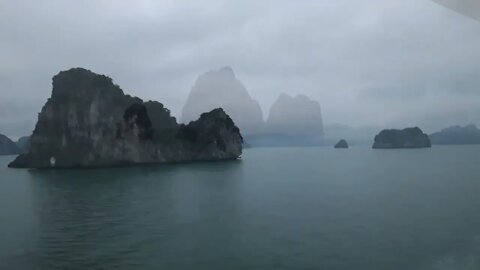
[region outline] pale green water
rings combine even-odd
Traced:
[[[480,269],[480,146],[438,147],[420,150],[373,150],[366,148],[353,148],[349,150],[336,150],[328,148],[279,148],[246,150],[242,160],[237,162],[195,164],[140,168],[70,171],[35,171],[6,169],[6,165],[13,157],[0,157],[0,269],[349,269]]]

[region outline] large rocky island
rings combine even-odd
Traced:
[[[38,121],[31,137],[28,152],[17,157],[9,166],[19,168],[46,168],[50,167],[61,168],[117,166],[143,164],[200,161],[211,161],[237,159],[241,155],[243,139],[239,130],[230,117],[220,108],[202,114],[199,119],[188,124],[177,124],[176,120],[161,103],[153,101],[145,102],[141,99],[124,94],[121,88],[113,83],[111,78],[80,68],[74,68],[60,73],[53,78],[53,88],[51,96],[43,107],[38,117]]]
[[[431,147],[431,143],[428,135],[424,134],[422,130],[417,127],[412,128],[408,128],[401,130],[393,129],[383,130],[375,137],[373,147],[375,149],[383,149],[406,148],[427,148]]]

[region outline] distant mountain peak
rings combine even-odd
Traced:
[[[192,88],[182,111],[181,121],[185,123],[197,118],[200,113],[206,110],[210,110],[221,107],[231,116],[238,125],[244,134],[257,134],[264,124],[262,111],[258,102],[252,98],[243,84],[235,77],[235,73],[231,67],[226,66],[219,69],[209,71],[199,76]]]
[[[277,99],[278,100],[296,100],[307,101],[311,101],[316,102],[304,94],[302,94],[290,95],[285,93],[281,93]]]
[[[221,68],[217,71],[224,74],[230,75],[234,77],[235,77],[235,75],[233,69],[229,66],[225,66]]]
[[[438,132],[436,132],[430,135],[433,144],[449,144],[453,145],[460,144],[480,144],[480,131],[475,124],[470,124],[464,127],[458,125],[445,128]]]
[[[297,134],[312,134],[323,135],[323,122],[322,118],[321,107],[319,103],[302,94],[291,96],[282,92],[272,106],[267,121],[267,128],[268,132],[276,133]]]
[[[235,73],[233,69],[229,66],[225,66],[218,69],[211,70],[205,73],[198,78],[202,78],[221,77],[227,79],[236,79]]]

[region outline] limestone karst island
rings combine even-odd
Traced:
[[[43,107],[38,117],[38,121],[31,137],[29,151],[17,157],[9,166],[16,168],[62,168],[118,166],[160,163],[225,160],[238,159],[242,153],[243,139],[239,129],[228,115],[220,108],[201,114],[198,119],[187,124],[178,124],[167,109],[161,103],[153,101],[145,102],[139,98],[126,95],[121,88],[113,83],[111,78],[97,74],[82,68],[74,68],[63,72],[53,77],[53,87],[51,96]]]

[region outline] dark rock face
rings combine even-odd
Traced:
[[[21,153],[21,149],[17,147],[17,146],[14,142],[4,135],[2,134],[0,134],[0,155],[16,155]]]
[[[32,136],[31,135],[29,152],[21,155],[8,166],[13,167],[45,168],[50,167],[62,168],[116,166],[140,164],[236,159],[241,155],[243,140],[239,130],[227,114],[221,108],[202,115],[198,120],[185,125],[179,125],[161,103],[151,101],[145,102],[138,98],[125,95],[120,87],[114,84],[110,78],[81,68],[76,68],[61,72],[53,78],[53,86],[52,95],[42,109]]]
[[[431,134],[430,137],[432,144],[445,145],[459,145],[476,144],[480,144],[480,130],[474,125],[469,125],[464,127],[456,126],[451,127],[447,128],[435,133]]]
[[[24,136],[20,138],[15,142],[17,146],[21,151],[21,153],[27,153],[30,146],[30,136]]]
[[[334,148],[339,149],[345,149],[349,148],[349,146],[346,140],[343,139],[341,140],[336,144],[335,144]]]
[[[375,138],[373,146],[374,149],[381,149],[404,148],[427,148],[431,147],[431,143],[428,135],[424,134],[420,128],[415,127],[413,128],[408,128],[401,130],[397,130],[393,129],[381,131]]]
[[[281,94],[272,106],[266,123],[267,127],[266,126],[267,133],[286,134],[304,134],[322,136],[323,134],[323,122],[320,104],[318,102],[314,101],[303,95],[298,95],[294,97],[285,94]]]
[[[256,100],[252,99],[245,87],[236,77],[232,69],[227,66],[218,70],[211,71],[204,74],[199,77],[192,88],[182,112],[182,116],[181,120],[185,123],[194,119],[203,112],[222,107],[232,118],[241,130],[243,134],[258,134],[262,129],[264,124],[262,111],[259,104]]]
[[[176,138],[186,143],[188,147],[194,150],[202,160],[230,159],[232,158],[230,153],[241,153],[242,149],[243,138],[241,137],[239,128],[235,126],[233,121],[222,109],[218,108],[207,113],[203,113],[197,121],[191,122],[187,125],[181,125],[176,135]],[[235,133],[235,137],[231,135]]]

